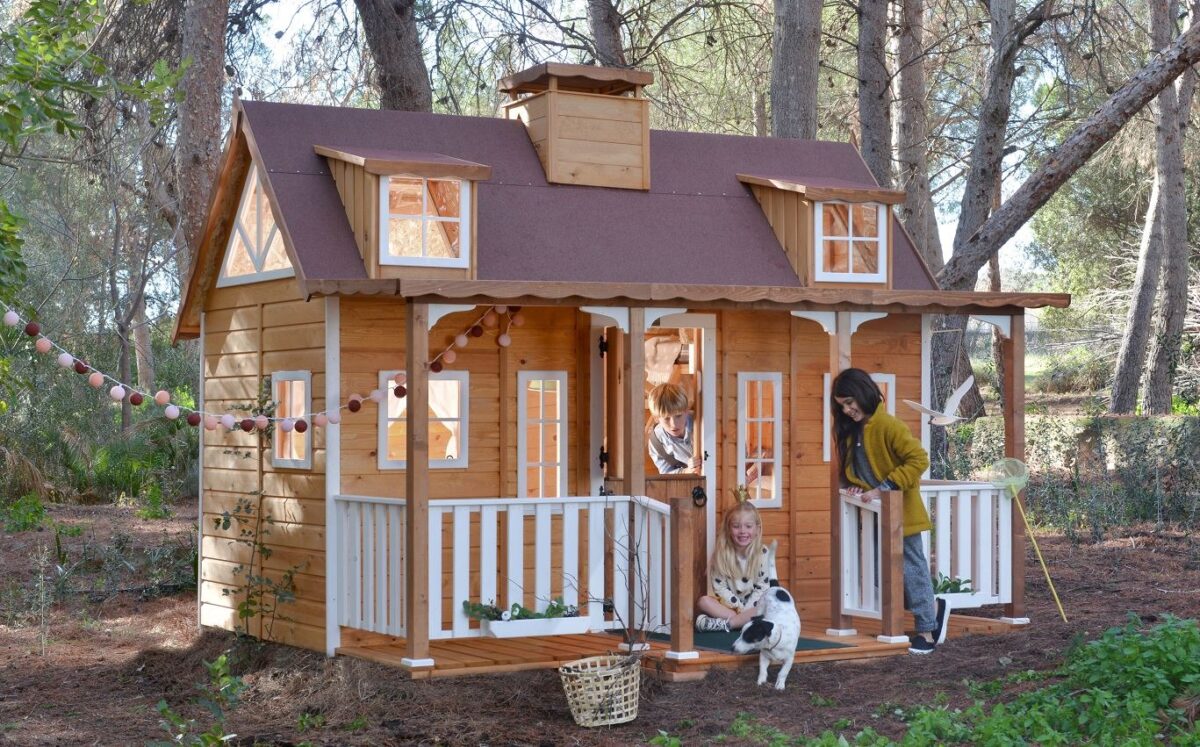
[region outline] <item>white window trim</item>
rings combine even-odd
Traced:
[[[748,382],[773,382],[773,409],[775,425],[771,460],[774,464],[773,475],[772,499],[750,499],[757,508],[782,508],[782,434],[784,422],[782,408],[782,372],[738,372],[737,425],[737,472],[739,485],[745,477],[747,463],[746,452],[748,441],[746,407]]]
[[[823,460],[827,462],[831,461],[831,431],[832,425],[831,420],[832,380],[832,375],[826,372],[823,376],[824,409],[823,428]],[[887,373],[870,373],[870,377],[874,382],[887,384],[890,397],[885,399],[886,407],[888,414],[895,416],[896,398],[896,375]]]
[[[558,478],[558,497],[566,497],[568,488],[568,418],[567,371],[531,371],[523,370],[518,372],[518,453],[517,498],[528,498],[528,483],[527,470],[531,465],[527,460],[527,404],[528,386],[531,381],[550,380],[557,382],[558,410],[558,459],[556,464],[560,467]],[[549,466],[540,461],[537,466]]]
[[[429,374],[429,380],[455,380],[460,382],[459,396],[460,430],[461,445],[456,459],[429,459],[429,466],[433,469],[468,468],[469,426],[469,371],[443,371]],[[379,470],[402,470],[406,468],[406,460],[392,460],[387,458],[388,450],[388,419],[387,393],[396,387],[392,378],[401,370],[379,372],[379,387],[386,397],[379,405],[377,450]],[[430,423],[438,419],[430,417]]]
[[[302,381],[304,385],[304,418],[311,422],[312,404],[312,375],[310,371],[302,370],[276,371],[271,374],[271,393],[272,401],[276,401],[278,383],[286,381]],[[277,468],[300,469],[311,469],[313,448],[312,427],[300,435],[294,429],[287,437],[303,436],[304,442],[304,459],[285,459],[275,456],[275,445],[278,441],[273,441],[271,449],[272,457],[272,465]],[[284,435],[281,430],[279,420],[274,420],[273,425],[273,439],[279,439]]]
[[[457,180],[460,185],[460,214],[457,220],[440,220],[430,217],[427,210],[428,188],[422,188],[422,213],[419,217],[422,222],[422,252],[426,251],[425,225],[431,222],[457,222],[460,227],[460,252],[458,258],[414,257],[401,257],[391,255],[388,250],[390,213],[389,196],[391,176],[381,176],[380,181],[379,208],[380,221],[379,232],[379,260],[381,265],[396,266],[415,266],[468,268],[470,264],[471,247],[470,243],[471,189],[469,180],[447,176],[445,180]],[[431,179],[427,177],[396,175],[401,178],[422,180],[423,185]]]
[[[876,204],[879,233],[878,237],[861,236],[833,237],[833,241],[844,239],[850,242],[859,239],[878,239],[879,251],[877,273],[860,273],[854,272],[840,273],[823,271],[824,255],[823,210],[825,202],[816,202],[814,214],[814,260],[815,280],[820,281],[845,282],[877,282],[886,283],[888,275],[888,223],[890,212],[885,204]],[[838,201],[830,201],[831,203],[852,205]]]
[[[294,267],[265,271],[260,269],[254,273],[237,276],[226,276],[226,264],[235,239],[240,229],[241,217],[248,198],[251,194],[251,186],[257,182],[262,182],[253,163],[245,181],[241,197],[235,212],[235,216],[221,261],[216,287],[227,287],[261,282],[295,276]],[[274,233],[282,248],[283,237],[279,229],[278,220],[268,199],[267,207],[271,212]],[[267,258],[265,252],[257,262],[253,254],[249,257],[256,267]],[[271,233],[265,243],[270,244]],[[243,235],[243,243],[249,244]]]

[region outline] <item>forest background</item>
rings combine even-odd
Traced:
[[[499,77],[540,62],[592,63],[650,70],[652,126],[663,129],[856,141],[879,183],[908,192],[899,214],[943,288],[1069,292],[1071,308],[1042,312],[1030,325],[1026,380],[1032,396],[1028,460],[1038,469],[1028,497],[1036,522],[1071,539],[1099,541],[1115,528],[1142,522],[1195,528],[1200,501],[1200,252],[1200,187],[1192,176],[1200,151],[1193,102],[1200,51],[1200,0],[1076,1],[808,0],[0,0],[0,300],[74,356],[143,391],[167,390],[179,405],[194,404],[198,374],[196,345],[170,343],[172,326],[235,98],[496,116]],[[36,351],[21,326],[0,328],[0,518],[9,532],[49,528],[57,545],[73,528],[54,519],[55,505],[117,503],[147,520],[168,517],[194,498],[197,472],[195,431],[156,408],[118,404]],[[979,385],[962,405],[970,420],[935,443],[935,477],[975,474],[998,454],[996,358],[988,329],[948,316],[939,322],[934,370],[935,406],[972,371]],[[185,586],[190,548],[167,548],[180,573],[156,579],[165,593]],[[33,591],[10,584],[0,596],[7,622]]]

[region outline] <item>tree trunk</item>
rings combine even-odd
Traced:
[[[926,264],[933,273],[940,271],[944,263],[929,178],[928,158],[929,140],[924,61],[924,0],[902,0],[902,21],[898,40],[899,72],[899,98],[897,152],[899,167],[899,187],[905,191],[905,201],[900,210],[900,218]]]
[[[150,330],[145,313],[145,304],[144,299],[136,306],[133,322],[134,351],[136,360],[137,374],[137,386],[145,392],[154,386],[155,376],[155,371],[153,351]]]
[[[415,13],[415,0],[355,0],[376,71],[376,83],[380,92],[380,105],[381,109],[432,112],[432,96],[428,73],[423,57]]]
[[[1194,24],[1180,35],[1165,53],[1157,56],[1133,76],[1063,141],[1021,185],[1011,197],[972,234],[961,241],[956,237],[954,254],[937,277],[942,289],[961,290],[973,287],[978,270],[1053,194],[1159,92],[1200,59],[1200,24]]]
[[[773,48],[770,93],[772,116],[772,135],[782,138],[815,139],[817,134],[817,95],[819,76],[820,42],[822,1],[818,0],[774,0]]]
[[[885,0],[860,0],[857,6],[858,28],[858,108],[861,133],[861,153],[868,167],[881,187],[890,188],[893,183],[892,172],[891,81],[886,59],[887,14],[888,4]]]
[[[177,112],[178,132],[176,147],[176,180],[182,231],[178,234],[180,268],[191,267],[210,201],[210,192],[219,164],[222,148],[222,101],[225,73],[225,35],[229,0],[187,0],[184,8],[181,35],[181,55],[191,61],[180,82]]]
[[[1168,84],[1158,96],[1159,117],[1156,129],[1157,160],[1156,178],[1161,178],[1158,210],[1161,214],[1161,234],[1163,245],[1163,281],[1161,286],[1159,309],[1152,338],[1145,390],[1145,410],[1147,414],[1169,414],[1172,409],[1173,384],[1179,357],[1181,337],[1186,313],[1190,247],[1187,240],[1186,188],[1184,178],[1181,143],[1187,119],[1181,116],[1176,87]],[[1163,49],[1174,31],[1174,20],[1178,14],[1178,4],[1172,0],[1152,0],[1150,4],[1152,33],[1155,49]]]
[[[622,17],[610,0],[588,0],[587,5],[588,20],[595,49],[596,62],[600,65],[610,67],[628,67],[621,38]]]
[[[996,386],[999,396],[999,400],[1002,410],[1007,395],[1003,386],[1005,369],[1002,342],[1003,338],[999,329],[992,327],[991,332],[992,342],[991,346],[996,379]],[[1002,289],[998,254],[994,254],[989,261],[989,291],[999,293]]]
[[[1111,389],[1109,411],[1114,414],[1128,414],[1133,412],[1137,404],[1139,387],[1143,370],[1161,269],[1163,248],[1161,223],[1162,215],[1159,209],[1161,170],[1157,166],[1141,238],[1138,263],[1127,320]],[[1161,150],[1156,149],[1156,162],[1161,167]],[[1160,118],[1156,134],[1160,141],[1162,129]]]

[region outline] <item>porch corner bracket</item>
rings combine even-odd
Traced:
[[[674,660],[678,661],[699,659],[700,655],[698,651],[670,651],[665,652],[665,658],[669,660]]]
[[[1026,617],[1019,617],[1015,618],[1009,617],[1001,617],[999,621],[1012,625],[1021,626],[1030,624],[1031,622],[1030,618]]]
[[[983,323],[989,324],[996,328],[1005,339],[1012,339],[1011,327],[1012,317],[1003,315],[971,315],[971,318]]]
[[[882,312],[850,312],[849,334],[853,335],[863,323],[870,321],[887,317],[889,314]]]
[[[406,657],[401,657],[401,666],[407,669],[425,669],[435,667],[435,660],[431,658],[413,659]]]
[[[666,317],[686,313],[687,308],[645,308],[645,320],[644,324],[647,332],[651,329],[654,324]]]
[[[875,637],[879,642],[887,644],[909,643],[910,639],[906,636],[897,636],[879,635]]]
[[[629,310],[625,307],[581,306],[580,310],[591,315],[609,320],[613,325],[618,327],[623,332],[628,333],[629,329]]]
[[[829,628],[825,630],[825,635],[832,636],[843,637],[854,636],[858,634],[857,629],[851,628]]]
[[[793,317],[810,320],[819,324],[828,335],[832,336],[836,335],[836,321],[837,313],[833,311],[813,311],[793,310],[789,312]]]
[[[428,328],[433,329],[440,319],[449,314],[473,310],[476,306],[467,304],[429,304]]]

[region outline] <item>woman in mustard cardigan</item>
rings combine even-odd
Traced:
[[[831,406],[838,454],[846,491],[870,501],[879,499],[881,490],[903,490],[903,519],[904,523],[903,579],[905,608],[913,613],[917,635],[911,636],[909,651],[915,654],[928,654],[944,639],[950,610],[945,599],[935,599],[928,565],[920,535],[932,527],[919,491],[920,478],[930,464],[927,452],[901,421],[888,413],[879,388],[866,372],[851,367],[841,372],[833,381]]]

